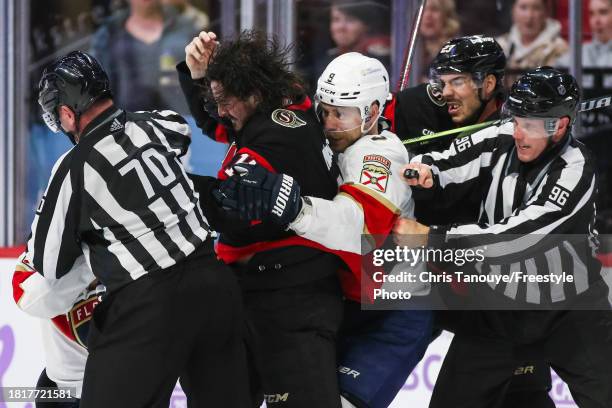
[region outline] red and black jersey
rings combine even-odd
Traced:
[[[392,131],[403,141],[450,129],[455,127],[447,111],[446,103],[442,98],[440,93],[433,91],[429,84],[421,84],[414,87],[408,88],[394,95],[392,100],[386,103],[383,115],[392,122]],[[444,150],[453,138],[450,136],[434,141],[425,142],[422,144],[410,145],[410,152],[417,154],[433,150]]]
[[[393,96],[392,100],[385,105],[384,116],[391,121],[393,128],[402,141],[452,129],[457,127],[448,113],[446,103],[442,97],[441,93],[437,92],[428,84],[421,84],[414,87],[408,88]],[[472,191],[467,192],[460,207],[453,208],[452,211],[441,211],[431,203],[431,195],[428,190],[414,189],[415,209],[415,216],[419,222],[428,225],[443,225],[454,223],[474,222],[479,215],[481,192],[476,185]],[[452,142],[459,137],[468,136],[471,132],[461,132],[424,142],[420,144],[409,144],[405,146],[411,154],[424,154],[434,151],[443,151],[449,148]],[[503,94],[499,93],[496,97],[486,104],[478,114],[479,118],[473,122],[462,124],[465,126],[498,119],[503,99]]]
[[[334,256],[325,252],[318,244],[297,236],[292,232],[270,223],[250,222],[239,221],[218,208],[209,193],[217,183],[233,174],[232,166],[239,162],[255,162],[274,172],[291,175],[300,185],[302,195],[331,199],[337,194],[337,182],[330,170],[332,166],[332,156],[310,100],[307,96],[299,103],[289,105],[270,112],[256,112],[245,124],[241,130],[236,132],[216,117],[211,106],[207,106],[204,85],[192,80],[185,62],[177,66],[182,88],[188,100],[191,111],[198,125],[206,135],[217,141],[231,143],[217,178],[195,176],[193,180],[200,195],[201,205],[212,228],[221,233],[216,248],[218,257],[229,264],[255,255],[262,265],[268,264],[266,257],[274,260],[273,265],[299,262],[319,256]],[[312,279],[317,279],[329,272],[311,270]]]

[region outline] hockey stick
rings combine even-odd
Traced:
[[[501,124],[504,120],[489,121],[444,131],[409,139],[403,140],[403,144],[413,144],[449,135],[469,131],[475,131],[489,126]],[[584,101],[580,104],[580,108],[578,112],[581,113],[593,110],[605,108],[612,104],[612,96],[604,96],[602,97],[595,98]]]
[[[416,20],[412,27],[412,31],[409,44],[408,49],[404,63],[404,70],[400,82],[399,91],[403,90],[407,87],[411,68],[413,55],[417,37],[421,22],[426,0],[421,0],[421,4],[418,11],[416,16]]]

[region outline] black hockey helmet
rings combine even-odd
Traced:
[[[46,67],[39,83],[39,93],[38,102],[43,110],[43,118],[50,129],[55,132],[60,131],[61,127],[59,122],[58,107],[64,104],[75,112],[77,118],[96,101],[104,97],[112,97],[109,80],[107,75],[99,63],[90,55],[81,51],[74,51],[57,59]]]
[[[494,74],[497,78],[499,83],[504,71],[506,63],[506,57],[499,43],[492,37],[480,35],[475,35],[456,38],[447,41],[433,60],[430,66],[430,73],[435,76],[452,73],[471,73],[478,79],[482,80],[488,74]]]
[[[544,66],[528,71],[513,84],[504,106],[504,112],[509,115],[521,117],[554,118],[569,117],[571,124],[576,115],[580,97],[580,90],[573,76],[548,66]]]

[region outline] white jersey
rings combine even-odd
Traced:
[[[88,354],[86,342],[93,310],[100,301],[100,295],[106,291],[102,284],[91,285],[94,278],[83,257],[79,258],[69,273],[54,282],[46,279],[32,268],[30,262],[22,255],[18,262],[13,279],[13,288],[15,300],[18,306],[27,313],[40,318],[45,352],[47,376],[61,387],[70,387],[76,389],[76,396],[80,399],[86,361]]]
[[[366,135],[359,139],[338,156],[338,164],[343,182],[339,187],[340,193],[331,201],[314,197],[308,197],[312,204],[312,213],[306,213],[289,227],[303,237],[319,243],[330,249],[346,251],[361,254],[361,243],[357,237],[364,233],[378,233],[382,229],[368,224],[367,216],[372,209],[379,216],[381,211],[385,213],[387,221],[400,215],[408,217],[413,216],[414,202],[411,197],[411,190],[401,179],[399,173],[401,166],[409,162],[408,153],[397,136],[390,132],[384,131],[379,135]],[[381,232],[388,235],[390,229]],[[369,202],[366,197],[372,197]]]
[[[414,204],[410,187],[402,181],[401,167],[409,162],[408,153],[399,138],[389,131],[383,131],[380,135],[364,135],[338,156],[338,163],[342,179],[338,194],[332,201],[314,197],[308,197],[312,204],[310,208],[306,207],[304,214],[289,226],[299,235],[318,243],[335,252],[345,261],[351,270],[351,275],[341,275],[345,295],[352,300],[361,301],[361,257],[382,243],[391,232],[396,220],[400,216],[413,218]],[[376,242],[372,247],[362,248],[362,234],[371,234]]]
[[[362,137],[338,156],[338,163],[343,181],[343,185],[351,184],[365,187],[369,189],[368,193],[386,205],[395,212],[399,212],[404,217],[413,217],[414,211],[414,202],[410,188],[407,184],[402,181],[400,174],[401,167],[409,162],[408,153],[401,141],[395,134],[385,130],[380,135],[368,135]]]

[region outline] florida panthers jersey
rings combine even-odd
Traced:
[[[408,162],[408,153],[397,136],[389,131],[384,131],[378,135],[367,135],[362,137],[337,157],[342,179],[338,194],[332,201],[308,196],[311,206],[290,226],[298,235],[321,244],[338,254],[346,263],[350,271],[341,274],[343,289],[347,297],[358,302],[364,300],[363,295],[371,299],[371,289],[382,286],[373,281],[362,282],[361,264],[363,255],[367,255],[376,246],[380,246],[391,232],[396,220],[400,216],[413,218],[414,204],[410,187],[402,181],[399,169]],[[374,245],[363,246],[361,242],[370,242]],[[365,235],[374,240],[361,239]]]
[[[19,260],[13,278],[13,289],[14,299],[18,306],[27,313],[40,318],[46,362],[46,375],[61,387],[68,387],[76,389],[76,396],[80,398],[87,354],[87,339],[90,323],[94,309],[100,301],[100,297],[105,291],[104,286],[93,282],[94,278],[83,256],[79,257],[70,272],[58,280],[50,281],[34,270],[29,261],[22,255]],[[87,276],[91,277],[89,281],[83,279]]]

